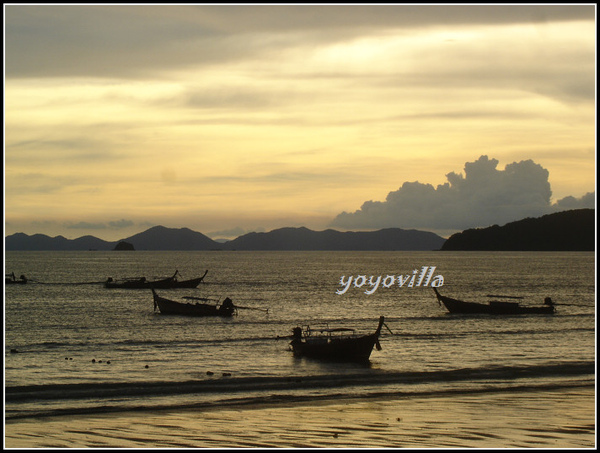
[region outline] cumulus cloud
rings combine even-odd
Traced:
[[[595,192],[590,192],[578,199],[572,196],[568,196],[562,199],[557,201],[553,206],[554,209],[558,211],[574,209],[591,208],[595,208]]]
[[[474,162],[466,162],[463,175],[453,172],[446,174],[447,183],[436,186],[415,182],[406,182],[397,190],[388,194],[385,201],[367,201],[354,213],[343,212],[334,219],[330,226],[347,229],[376,229],[390,227],[443,230],[455,230],[501,224],[528,217],[537,217],[558,210],[572,209],[576,207],[593,207],[595,193],[588,194],[578,201],[572,197],[566,197],[553,206],[550,201],[552,193],[548,178],[550,173],[540,165],[530,160],[511,163],[502,170],[497,169],[498,160],[489,158],[484,155]]]

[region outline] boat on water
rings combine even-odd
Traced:
[[[378,341],[382,327],[384,323],[384,317],[380,316],[378,327],[374,333],[360,336],[356,334],[354,329],[346,328],[337,328],[311,329],[310,326],[303,327],[297,327],[293,329],[293,339],[290,344],[291,349],[296,357],[307,357],[324,360],[337,361],[368,362],[374,345],[379,351],[381,348]]]
[[[177,277],[178,271],[175,275],[171,280],[166,286],[168,288],[196,288],[204,279],[208,272],[207,269],[204,274],[200,277],[195,278],[186,280],[178,280]]]
[[[13,271],[11,274],[5,274],[5,284],[26,284],[28,280],[25,276],[26,275],[22,275],[18,278],[17,279]]]
[[[113,280],[110,276],[104,284],[106,288],[135,289],[147,289],[151,287],[161,289],[184,288],[195,288],[201,283],[208,272],[208,270],[206,270],[203,276],[187,280],[179,280],[178,277],[179,273],[177,270],[173,276],[167,278],[151,281],[146,279],[146,277],[141,277],[127,278],[120,280]]]
[[[513,314],[551,314],[555,313],[555,307],[550,297],[545,297],[544,305],[540,306],[523,306],[518,302],[494,300],[487,303],[468,302],[441,295],[435,286],[433,289],[440,304],[443,304],[450,313],[474,314],[481,313],[498,315]],[[503,297],[518,298],[508,296],[487,296],[490,297]]]
[[[207,298],[194,297],[188,296],[187,299],[202,301],[193,303],[189,302],[180,302],[172,300],[159,296],[153,287],[151,287],[154,303],[154,310],[159,310],[161,314],[170,315],[201,316],[199,317],[211,316],[232,317],[236,312],[236,308],[231,299],[227,297],[221,304],[214,304],[204,303],[212,300]]]

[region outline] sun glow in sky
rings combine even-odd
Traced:
[[[483,155],[497,163],[495,174],[504,175],[512,163],[534,161],[516,168],[537,173],[539,184],[523,192],[550,184],[552,196],[524,209],[522,200],[502,199],[501,206],[520,205],[500,220],[506,223],[528,213],[538,214],[568,196],[595,206],[595,5],[504,6],[310,5],[135,5],[64,6],[5,4],[5,233],[41,233],[75,238],[87,234],[114,241],[155,226],[187,227],[216,238],[289,226],[361,230],[393,226],[443,232],[488,225],[470,209],[464,209],[463,223],[444,224],[439,215],[417,221],[407,202],[391,205],[393,199],[407,196],[402,184],[417,182],[435,187],[449,183],[448,174],[465,175],[466,163],[484,172]],[[364,202],[381,202],[385,210],[369,211],[368,222]],[[457,195],[452,203],[462,203],[468,195]],[[415,205],[421,192],[412,191]]]

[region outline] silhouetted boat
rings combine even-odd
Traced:
[[[164,298],[158,295],[155,290],[151,287],[154,301],[154,310],[159,310],[161,314],[170,315],[201,316],[213,316],[230,317],[235,314],[236,308],[230,298],[226,298],[220,305],[216,304],[179,302]],[[187,298],[205,301],[211,300],[207,298],[189,297]]]
[[[137,289],[147,289],[152,287],[160,289],[183,288],[196,288],[200,282],[201,283],[208,272],[207,269],[202,277],[186,280],[177,280],[178,271],[171,277],[166,278],[153,281],[149,281],[144,277],[127,278],[122,280],[116,280],[116,281],[109,277],[105,283],[105,288]]]
[[[497,301],[491,301],[486,304],[482,303],[466,302],[441,295],[435,286],[433,289],[435,293],[439,303],[444,305],[450,313],[460,313],[467,314],[482,313],[498,315],[507,314],[552,314],[556,311],[554,305],[550,297],[546,298],[543,306],[521,306],[519,302]],[[491,296],[494,297],[508,297],[506,296]]]
[[[293,339],[290,344],[292,350],[295,356],[313,358],[332,361],[341,361],[364,362],[368,361],[374,346],[379,350],[381,349],[378,339],[385,319],[382,315],[379,320],[379,324],[375,332],[367,335],[358,336],[354,333],[354,329],[342,328],[331,328],[312,330],[308,326],[304,328],[299,327],[293,328]]]
[[[172,280],[171,280],[169,288],[196,288],[204,279],[208,272],[207,269],[204,274],[200,277],[192,279],[186,280],[177,280],[176,276],[178,272],[177,272]]]
[[[14,272],[10,274],[5,274],[5,284],[26,284],[28,280],[27,279],[24,275],[22,275],[17,279],[14,273]]]

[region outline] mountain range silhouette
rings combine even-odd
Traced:
[[[446,250],[558,250],[595,251],[595,209],[580,209],[550,214],[534,219],[529,218],[509,223],[503,226],[494,225],[486,228],[471,229],[452,235],[448,240],[434,233],[412,229],[388,228],[376,231],[342,232],[330,229],[323,231],[314,231],[304,227],[296,228],[286,227],[263,233],[249,233],[227,242],[218,242],[199,232],[186,228],[171,228],[157,226],[119,241],[106,241],[90,235],[71,240],[60,236],[52,237],[41,234],[28,235],[23,233],[16,233],[5,238],[5,250],[58,251],[93,250],[169,250],[176,251],[225,250],[245,250],[249,251],[270,250],[308,251],[312,250],[337,251],[417,251]]]

